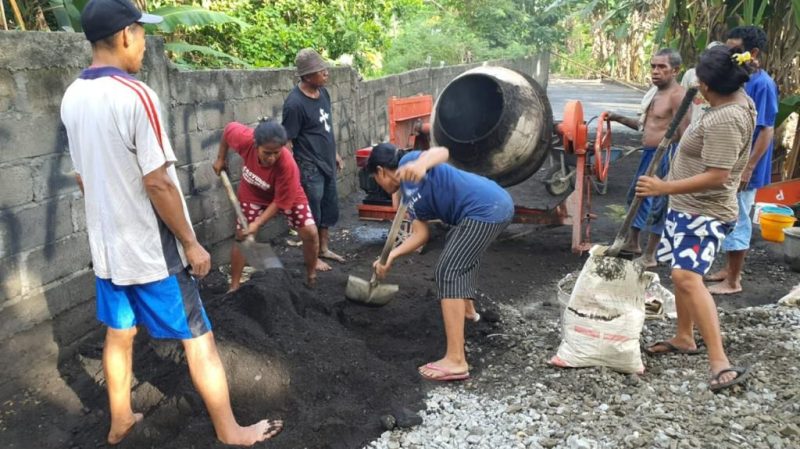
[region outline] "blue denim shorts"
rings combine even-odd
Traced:
[[[313,217],[319,228],[328,228],[334,226],[338,221],[339,216],[338,199],[336,179],[335,172],[332,176],[328,176],[321,171],[314,162],[303,161],[299,163],[301,179],[301,184],[306,194]]]
[[[722,246],[722,251],[741,251],[749,249],[752,233],[752,223],[750,215],[755,199],[756,189],[750,189],[741,191],[737,193],[737,199],[739,211],[736,223],[734,229],[726,239]]]

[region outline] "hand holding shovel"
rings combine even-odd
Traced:
[[[225,170],[221,168],[219,175],[225,188],[227,195],[233,206],[236,212],[237,218],[243,230],[245,237],[244,241],[238,243],[250,266],[258,270],[265,270],[275,268],[283,268],[283,265],[269,244],[265,243],[257,243],[253,235],[249,231],[249,224],[244,214]]]

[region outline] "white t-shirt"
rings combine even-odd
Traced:
[[[181,191],[174,164],[176,159],[160,117],[160,105],[157,95],[144,84],[121,70],[111,67],[88,68],[66,89],[61,106],[61,118],[66,128],[72,162],[83,180],[87,227],[95,275],[119,285],[142,284],[161,280],[184,269],[187,264],[181,245],[157,214],[144,188],[142,177],[167,163],[167,174]],[[184,213],[189,222],[188,210],[181,194]]]

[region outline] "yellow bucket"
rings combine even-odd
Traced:
[[[783,242],[784,238],[783,228],[791,227],[796,220],[796,218],[792,216],[788,216],[774,213],[762,213],[760,216],[760,222],[762,238],[765,240],[775,242]]]

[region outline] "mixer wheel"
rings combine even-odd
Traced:
[[[546,190],[553,196],[558,196],[566,193],[569,189],[574,188],[574,176],[571,176],[567,179],[564,178],[560,165],[555,165],[549,169],[545,177],[545,181],[544,182]]]

